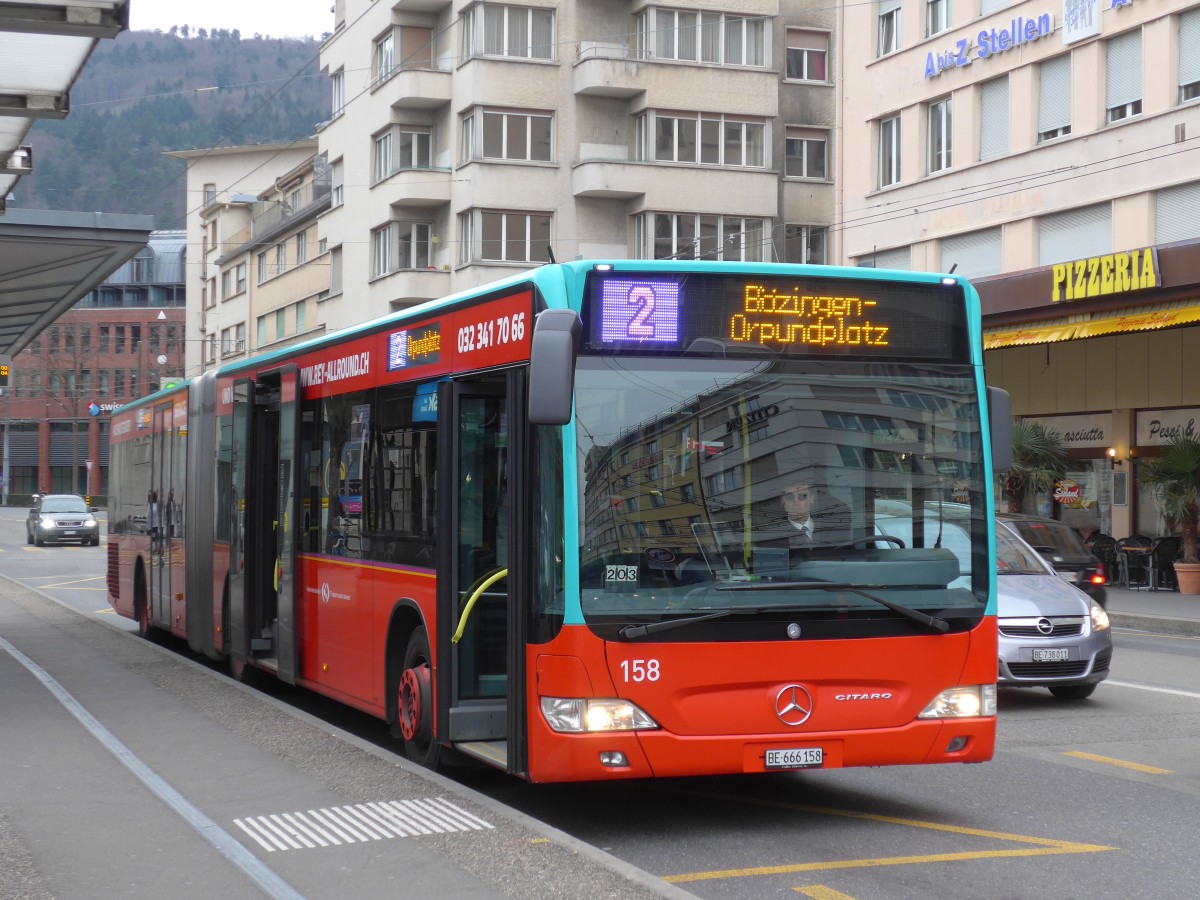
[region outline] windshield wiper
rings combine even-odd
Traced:
[[[744,583],[720,585],[715,588],[719,591],[807,590],[838,591],[845,591],[857,594],[880,604],[937,632],[944,633],[949,631],[950,625],[945,619],[929,615],[912,608],[898,604],[869,592],[865,588],[895,587],[895,585],[857,585],[847,582],[801,581],[797,582]],[[907,587],[944,587],[944,585],[903,585]]]
[[[637,625],[631,624],[623,626],[618,633],[621,637],[628,639],[638,638],[651,634],[666,631],[696,623],[737,614],[756,614],[766,612],[784,610],[794,610],[798,607],[794,604],[765,604],[730,607],[697,607],[696,610],[706,614]]]

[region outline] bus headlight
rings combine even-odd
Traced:
[[[609,699],[563,698],[543,697],[540,702],[543,715],[551,729],[560,733],[606,732],[651,729],[658,727],[657,723],[647,714],[635,705],[625,700],[615,698]]]
[[[920,719],[934,719],[989,716],[995,716],[997,707],[995,683],[982,685],[958,686],[944,690],[928,704],[918,717]]]

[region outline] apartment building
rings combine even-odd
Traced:
[[[1153,455],[1172,433],[1200,425],[1200,386],[1194,361],[1200,356],[1200,198],[1200,7],[1184,0],[877,0],[839,7],[836,95],[843,129],[834,167],[837,198],[836,258],[851,264],[962,273],[975,281],[983,301],[985,362],[989,382],[1010,390],[1016,414],[1040,421],[1067,441],[1073,470],[1039,508],[1119,537],[1132,533],[1163,534],[1169,529],[1151,495],[1137,485],[1135,459]]]
[[[186,249],[183,231],[151,231],[148,244],[37,336],[28,347],[12,360],[9,386],[3,390],[4,497],[27,496],[39,490],[100,495],[107,493],[110,414],[121,406],[154,391],[183,374],[185,296],[183,278]]]
[[[185,273],[188,298],[186,373],[190,378],[223,361],[243,357],[308,335],[320,329],[317,304],[328,292],[330,261],[316,232],[316,220],[329,203],[328,168],[316,157],[317,141],[304,141],[170,152],[187,161],[188,245],[199,250],[189,257]]]
[[[321,65],[331,82],[334,112],[317,137],[332,174],[331,207],[319,221],[334,273],[323,319],[330,328],[481,284],[549,259],[658,257],[827,262],[826,238],[835,214],[831,167],[835,102],[830,63],[835,10],[827,4],[751,0],[695,3],[685,7],[599,0],[518,5],[455,0],[337,0],[334,32],[322,46]]]

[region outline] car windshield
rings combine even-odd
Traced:
[[[85,513],[89,511],[82,498],[72,497],[48,498],[42,501],[41,508],[41,513]]]
[[[999,575],[1049,575],[1046,564],[1034,549],[1003,528],[997,528],[997,571]]]
[[[645,622],[744,605],[757,613],[766,608],[845,614],[847,605],[879,616],[881,604],[854,591],[864,586],[898,604],[929,610],[956,608],[978,614],[987,597],[985,490],[978,461],[980,436],[973,372],[966,366],[720,358],[670,359],[599,356],[579,360],[576,389],[581,604],[588,623]],[[958,509],[957,548],[941,542],[934,518],[910,514],[917,501],[926,509],[940,503]],[[905,518],[908,523],[889,541],[877,520]],[[812,588],[816,582],[853,587],[844,590]]]
[[[1076,531],[1067,525],[1054,522],[1045,522],[1033,520],[1011,520],[1009,523],[1027,543],[1040,551],[1063,556],[1086,556],[1089,552]]]

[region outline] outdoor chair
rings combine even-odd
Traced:
[[[1153,539],[1142,535],[1134,535],[1116,541],[1120,560],[1121,573],[1120,578],[1120,586],[1126,588],[1150,587],[1150,563]]]
[[[1180,537],[1168,536],[1159,539],[1154,543],[1150,558],[1150,582],[1152,590],[1157,590],[1161,587],[1174,591],[1178,588],[1174,565],[1181,555],[1182,549]]]
[[[1120,575],[1120,563],[1116,540],[1109,535],[1100,533],[1094,533],[1084,543],[1104,567],[1106,579],[1111,583],[1115,583]]]

